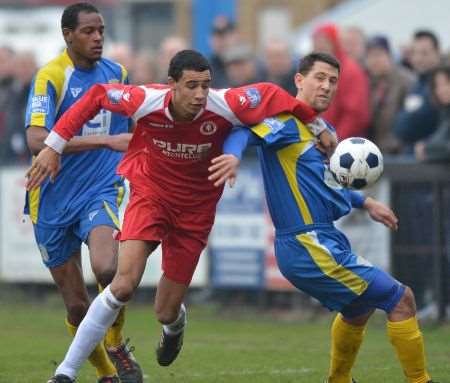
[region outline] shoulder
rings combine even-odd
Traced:
[[[36,78],[45,78],[49,80],[53,80],[58,79],[65,76],[66,69],[73,69],[73,65],[70,60],[71,59],[66,58],[62,53],[61,55],[52,60],[40,68],[36,74]]]
[[[47,84],[50,83],[56,91],[58,93],[62,88],[65,80],[68,75],[73,72],[74,68],[72,62],[65,52],[60,55],[39,69],[36,74],[34,82],[36,89],[39,93],[47,93]]]
[[[149,85],[135,86],[132,87],[132,98],[138,106],[138,108],[134,116],[136,120],[146,115],[156,111],[164,109],[166,100],[167,93],[171,90],[168,86],[164,86],[157,84],[147,84]]]
[[[123,83],[128,77],[128,72],[126,68],[121,64],[112,60],[105,58],[101,58],[100,62],[99,60],[99,65],[100,65],[116,77],[119,81]]]

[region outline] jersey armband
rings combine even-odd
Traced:
[[[54,131],[51,131],[47,137],[44,142],[44,144],[48,146],[60,154],[62,154],[66,145],[67,141]]]

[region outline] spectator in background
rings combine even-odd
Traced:
[[[413,68],[418,77],[416,82],[406,96],[402,107],[396,117],[394,128],[394,132],[406,146],[406,152],[411,153],[414,143],[429,137],[434,131],[438,122],[438,112],[431,100],[431,93],[429,87],[429,81],[431,72],[439,63],[441,59],[440,48],[438,39],[433,32],[426,30],[420,30],[415,33],[412,45],[412,50],[410,60]]]
[[[9,95],[5,103],[7,112],[4,119],[4,130],[3,143],[0,147],[0,163],[5,164],[28,164],[30,157],[30,153],[27,147],[25,131],[23,128],[23,117],[26,111],[28,95],[33,76],[37,69],[37,64],[34,54],[30,52],[20,52],[13,57],[12,64],[14,79],[11,84]]]
[[[377,144],[383,153],[395,154],[401,152],[401,145],[399,140],[395,136],[393,132],[393,124],[395,116],[402,106],[407,93],[415,81],[414,75],[409,71],[395,64],[392,55],[389,42],[385,36],[380,35],[376,35],[369,40],[367,44],[366,63],[370,86],[370,94],[372,115],[368,137]]]
[[[14,53],[12,49],[5,46],[1,46],[0,49],[0,142],[3,142],[3,137],[5,133],[5,129],[6,103],[8,99],[13,80],[13,63]]]
[[[225,16],[221,15],[216,17],[213,23],[212,32],[210,39],[210,44],[212,51],[212,53],[209,59],[213,76],[211,86],[214,88],[225,88],[229,86],[225,68],[224,53],[234,44],[238,41],[238,33],[234,23]]]
[[[271,39],[264,45],[264,67],[262,75],[262,80],[271,82],[276,84],[288,91],[291,95],[296,96],[297,92],[293,79],[295,75],[296,71],[289,45],[285,40],[277,39]]]
[[[132,70],[130,74],[130,78],[134,84],[143,84],[154,83],[156,80],[156,71],[155,62],[150,51],[140,50],[136,55],[133,61],[133,66]]]
[[[329,108],[322,116],[331,123],[336,128],[337,134],[340,140],[354,136],[366,137],[367,135],[370,116],[369,93],[369,87],[367,75],[359,64],[345,53],[340,43],[338,29],[334,24],[323,24],[316,28],[313,34],[313,50],[316,52],[322,52],[334,55],[340,61],[341,67],[339,85],[334,100]]]
[[[135,61],[134,52],[131,46],[127,43],[121,42],[113,43],[108,50],[108,54],[106,56],[110,59],[124,66],[130,72],[132,71]]]
[[[255,55],[249,45],[243,43],[234,45],[227,49],[224,55],[225,68],[227,77],[229,82],[229,86],[234,87],[239,87],[251,83],[259,82],[261,77],[258,68]]]
[[[167,75],[170,61],[174,55],[180,51],[184,50],[189,48],[189,45],[183,37],[175,36],[170,36],[164,39],[161,43],[156,56],[156,67],[157,71],[156,76],[156,82],[158,83],[167,84]]]
[[[341,34],[341,42],[344,52],[355,60],[363,67],[365,66],[366,44],[366,36],[364,31],[360,27],[356,26],[350,26],[342,29]]]
[[[415,144],[415,152],[416,158],[420,161],[450,161],[450,65],[447,65],[436,68],[433,73],[431,79],[432,96],[439,107],[440,117],[436,131],[425,141],[420,141]]]

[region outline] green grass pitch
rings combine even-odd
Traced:
[[[184,349],[173,366],[163,368],[157,365],[154,354],[154,348],[159,338],[160,328],[155,319],[150,305],[136,304],[129,307],[125,334],[131,337],[131,343],[136,347],[135,354],[144,368],[147,383],[166,383],[170,382],[193,383],[322,383],[328,368],[330,314],[313,321],[286,321],[264,313],[235,310],[223,313],[214,306],[190,307]],[[49,304],[1,303],[0,308],[0,383],[44,383],[53,374],[54,362],[62,358],[70,342],[70,337],[65,333],[63,304],[54,302]],[[371,321],[354,370],[354,377],[361,383],[399,383],[404,382],[400,368],[386,334],[382,317],[378,316]],[[424,330],[429,367],[434,379],[441,383],[450,382],[450,325],[435,327],[425,325]],[[76,383],[96,383],[94,371],[89,365],[84,365]]]

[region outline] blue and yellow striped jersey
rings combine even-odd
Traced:
[[[363,200],[360,194],[344,189],[337,184],[329,172],[324,162],[325,156],[315,147],[316,139],[307,126],[290,114],[282,114],[275,117],[266,119],[261,123],[249,129],[259,138],[258,153],[261,164],[268,207],[275,227],[279,234],[284,233],[297,232],[323,225],[330,225],[337,219],[348,213],[352,207],[352,201],[355,206],[361,205]]]
[[[72,223],[76,220],[78,212],[91,197],[115,188],[119,196],[123,187],[123,180],[117,175],[115,170],[123,154],[105,149],[98,149],[72,154],[63,154],[62,159],[62,168],[54,183],[46,181],[38,188],[28,193],[25,213],[30,214],[33,223],[39,223],[47,225],[62,226]],[[103,58],[99,60],[93,69],[87,70],[75,67],[66,50],[62,54],[40,69],[33,80],[29,95],[24,127],[37,126],[51,131],[55,123],[66,110],[73,104],[93,85],[97,83],[128,83],[126,69],[119,64]],[[110,135],[128,132],[129,128],[129,119],[102,109],[93,119],[86,123],[80,131],[80,135],[84,136],[95,135]]]

